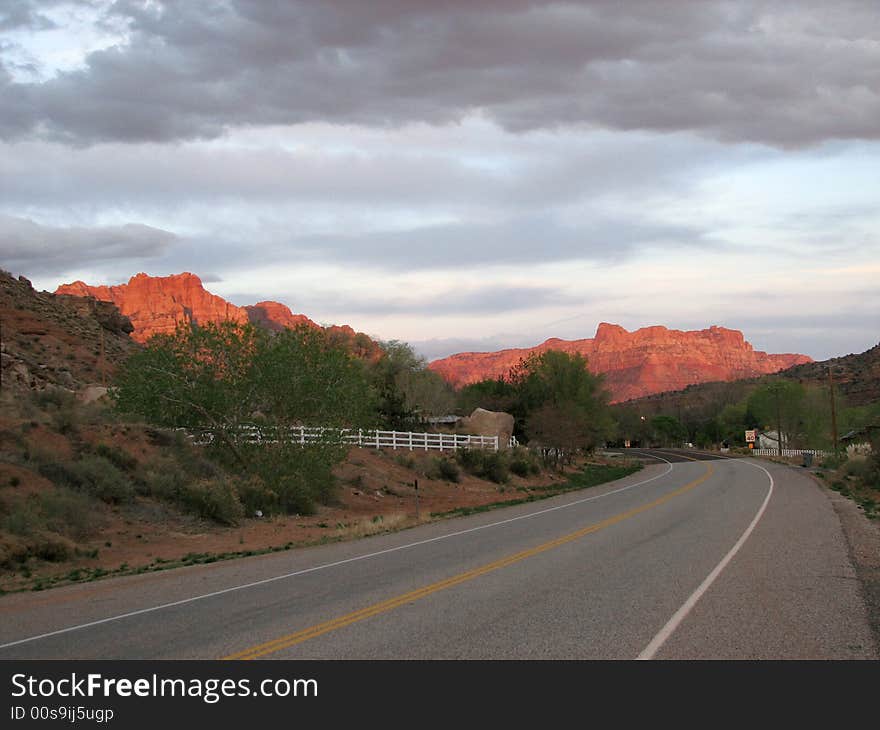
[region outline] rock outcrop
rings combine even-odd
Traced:
[[[111,302],[117,306],[122,314],[128,317],[134,327],[132,338],[142,343],[155,334],[173,332],[180,323],[199,324],[229,320],[243,323],[249,321],[248,312],[205,290],[198,276],[186,272],[181,274],[164,277],[153,277],[140,273],[130,279],[128,283],[115,286],[90,286],[80,281],[58,287],[55,293],[84,297],[93,297],[98,300]]]
[[[15,392],[53,388],[77,391],[110,378],[117,364],[123,361],[137,346],[127,334],[134,328],[112,303],[35,291],[29,281],[23,277],[15,278],[0,270],[0,320],[2,324],[2,339],[0,343],[0,381],[3,391]]]
[[[498,436],[499,448],[504,449],[508,448],[514,427],[514,418],[511,414],[503,412],[489,411],[482,408],[476,408],[469,416],[461,419],[457,422],[455,430],[460,433],[487,436]]]
[[[285,328],[295,328],[301,326],[305,326],[316,329],[320,326],[304,315],[293,313],[286,305],[272,301],[264,301],[256,304],[244,307],[250,322],[274,331],[279,331]]]
[[[648,327],[631,332],[617,325],[601,323],[594,338],[570,341],[553,338],[533,348],[513,349],[487,353],[462,353],[432,362],[429,366],[457,388],[484,379],[504,376],[524,358],[553,349],[586,356],[590,371],[605,374],[605,381],[615,403],[656,393],[681,389],[691,384],[714,381],[727,381],[777,372],[792,366],[813,361],[808,356],[796,354],[770,354],[754,350],[739,331],[716,326],[696,331],[671,330],[661,326]]]
[[[295,314],[284,304],[272,301],[263,301],[254,305],[239,307],[206,290],[198,276],[188,272],[164,277],[153,277],[141,272],[130,279],[128,283],[114,286],[91,286],[81,281],[60,285],[54,294],[78,298],[80,302],[93,301],[112,302],[133,326],[132,338],[142,344],[155,334],[173,332],[179,324],[203,324],[230,320],[239,323],[251,323],[274,331],[301,326],[323,329],[304,314]],[[330,342],[347,348],[355,355],[369,359],[376,359],[382,354],[378,344],[365,334],[357,332],[347,325],[335,326],[324,328]]]

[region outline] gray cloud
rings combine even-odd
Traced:
[[[429,295],[423,291],[403,292],[406,296],[384,298],[380,295],[373,297],[353,297],[333,292],[309,294],[307,303],[310,311],[328,315],[355,314],[365,316],[403,314],[416,316],[428,314],[439,317],[451,315],[468,314],[477,316],[538,309],[550,306],[570,306],[584,303],[584,297],[577,297],[565,294],[551,287],[528,285],[521,286],[507,285],[466,286],[462,285]],[[234,295],[235,301],[246,301],[248,297]]]
[[[551,129],[565,124],[660,131],[690,130],[719,139],[797,146],[834,138],[880,138],[877,42],[880,37],[880,9],[870,0],[810,1],[795,5],[780,0],[659,2],[655,0],[621,3],[599,0],[562,3],[547,0],[439,3],[427,0],[305,0],[284,3],[232,0],[225,4],[116,2],[110,11],[129,23],[129,43],[89,54],[85,68],[63,73],[42,83],[16,83],[0,74],[0,133],[9,139],[38,133],[82,145],[107,140],[160,141],[219,136],[227,127],[323,121],[381,126],[420,121],[443,125],[480,112],[510,130]]]
[[[31,0],[4,0],[4,4],[0,9],[0,30],[18,30],[22,29],[41,30],[53,29],[57,26],[52,20],[38,11],[40,4]],[[43,2],[43,7],[50,3]]]
[[[380,231],[348,236],[330,235],[295,238],[277,249],[278,253],[309,261],[340,260],[361,266],[395,270],[443,269],[470,270],[474,267],[498,264],[534,264],[566,260],[596,260],[620,262],[647,248],[663,246],[678,249],[689,246],[705,245],[709,239],[697,228],[618,219],[598,219],[576,226],[565,226],[549,217],[537,215],[510,219],[496,224],[466,223],[430,226],[401,231]]]
[[[43,225],[28,219],[4,215],[0,215],[0,260],[5,268],[35,275],[53,275],[76,269],[93,262],[122,261],[160,256],[176,240],[176,236],[170,232],[144,225],[131,223],[119,226],[85,227],[55,227]]]
[[[624,191],[627,196],[654,193],[661,186],[668,195],[693,184],[694,173],[748,159],[750,150],[733,151],[683,135],[665,137],[662,141],[642,135],[505,135],[470,129],[459,138],[438,132],[425,138],[407,139],[407,135],[373,138],[367,133],[349,139],[359,141],[358,149],[333,150],[345,135],[316,133],[301,149],[284,149],[276,145],[228,147],[208,144],[158,145],[103,144],[79,149],[42,142],[0,143],[0,200],[4,206],[55,206],[176,207],[193,204],[226,205],[256,202],[273,206],[332,202],[337,205],[419,206],[420,210],[511,209],[516,211],[561,205]]]

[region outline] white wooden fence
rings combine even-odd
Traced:
[[[815,456],[826,457],[829,455],[827,451],[808,449],[790,449],[782,448],[782,456],[800,456],[806,453],[812,454]],[[780,454],[778,448],[761,449],[756,448],[751,451],[752,454],[759,456],[776,456]]]
[[[367,448],[385,448],[415,450],[456,450],[464,448],[491,449],[496,451],[500,448],[498,436],[393,431],[379,430],[348,429],[336,430],[317,427],[291,427],[288,431],[288,442],[304,444],[318,441],[327,436],[332,439],[338,435],[343,442]],[[240,440],[249,443],[277,443],[278,437],[274,429],[262,429],[256,426],[243,426],[240,430],[242,436]],[[195,444],[204,445],[211,442],[213,435],[209,433],[193,434]]]

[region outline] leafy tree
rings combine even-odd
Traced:
[[[482,380],[465,386],[458,392],[458,411],[468,414],[478,407],[493,411],[500,411],[512,413],[516,409],[517,395],[515,385],[503,378]]]
[[[388,428],[407,430],[414,428],[424,416],[441,415],[451,412],[455,406],[455,393],[440,375],[428,369],[425,359],[415,353],[409,344],[397,341],[381,342],[383,355],[371,366],[371,379],[379,397],[379,415]]]
[[[526,360],[514,375],[519,409],[525,416],[525,432],[527,437],[540,443],[544,449],[550,449],[555,461],[560,452],[568,459],[578,451],[589,451],[595,448],[612,433],[613,425],[608,408],[609,393],[604,389],[602,378],[589,372],[584,356],[556,351],[549,351]]]
[[[688,435],[687,429],[683,426],[679,420],[669,415],[658,415],[651,419],[651,426],[652,432],[655,438],[662,446],[669,447],[680,447]]]
[[[331,470],[346,454],[339,429],[373,425],[375,402],[361,361],[329,343],[322,331],[303,327],[274,334],[247,324],[227,322],[196,327],[181,326],[172,334],[155,336],[122,366],[116,379],[115,397],[119,410],[139,415],[155,425],[200,430],[210,436],[212,454],[229,468],[251,477],[252,492],[249,504],[259,502],[264,513],[276,510],[303,512],[311,510],[315,501],[329,498],[333,483]],[[324,426],[327,430],[306,448],[290,439],[291,429],[299,426]],[[255,426],[256,431],[243,431],[244,425]]]

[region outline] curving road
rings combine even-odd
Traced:
[[[756,459],[729,459],[691,452],[634,451],[647,461],[645,470],[617,482],[539,502],[352,542],[0,598],[0,659],[25,658],[285,658],[489,658],[678,659],[701,658],[878,658],[865,603],[837,516],[824,490],[795,469]]]

